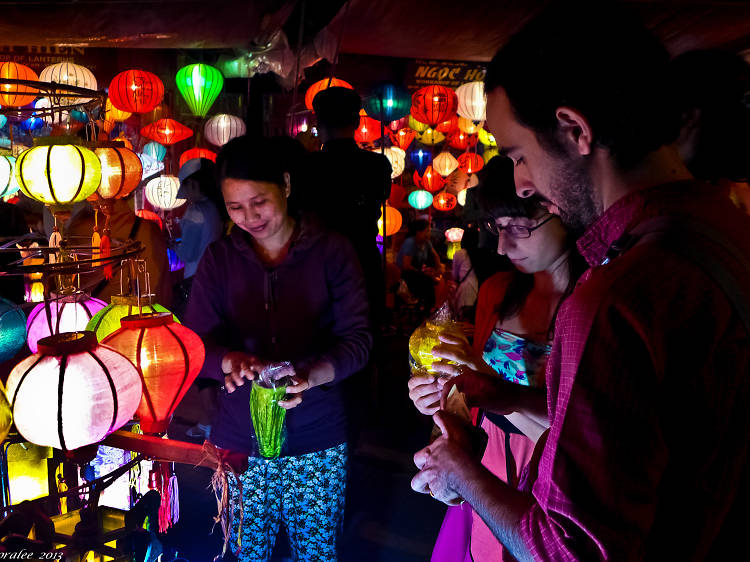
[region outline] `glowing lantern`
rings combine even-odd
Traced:
[[[457,160],[450,152],[444,151],[433,159],[432,164],[433,169],[445,178],[450,175],[453,171],[457,169],[459,164]]]
[[[457,115],[453,115],[450,119],[440,123],[434,128],[441,133],[448,134],[452,133],[458,129],[458,119],[459,119]]]
[[[434,126],[445,121],[449,120],[456,111],[458,105],[456,94],[452,89],[444,86],[434,85],[424,87],[416,91],[412,96],[412,101],[411,114],[419,121]]]
[[[128,148],[119,147],[115,148],[96,148],[95,152],[101,162],[101,184],[93,196],[97,199],[120,199],[126,197],[139,185],[142,175],[142,164],[137,155]]]
[[[33,131],[41,129],[44,125],[44,120],[33,115],[21,122],[19,126],[21,130],[31,133]]]
[[[430,127],[427,124],[419,121],[410,115],[408,122],[408,126],[417,133],[421,133]]]
[[[166,147],[156,142],[148,142],[143,148],[142,152],[147,155],[159,162],[163,161],[166,155],[167,151]]]
[[[185,204],[186,200],[176,197],[179,187],[179,179],[171,175],[163,175],[149,181],[145,187],[145,194],[146,198],[154,207],[165,210],[170,210]]]
[[[415,184],[430,192],[435,192],[443,188],[445,181],[441,176],[434,171],[432,166],[428,166],[423,175],[420,178],[415,170],[414,179]]]
[[[29,86],[19,85],[4,84],[0,90],[0,106],[21,107],[31,103],[36,98],[37,89]],[[32,69],[24,65],[13,62],[2,62],[0,65],[0,79],[12,79],[34,81],[38,81],[38,76]]]
[[[165,166],[164,162],[160,162],[147,154],[139,153],[138,156],[141,162],[143,168],[142,181],[164,170]]]
[[[471,153],[467,152],[459,156],[458,161],[459,170],[460,169],[468,174],[472,174],[477,172],[483,168],[484,164],[483,158],[475,153]]]
[[[469,135],[473,135],[477,133],[482,127],[484,125],[483,121],[478,124],[476,124],[472,121],[463,117],[459,117],[458,122],[458,126],[459,130]]]
[[[218,114],[209,119],[204,126],[204,132],[207,140],[212,144],[218,146],[222,146],[232,139],[244,135],[246,131],[246,127],[244,121],[238,117],[226,114]]]
[[[106,102],[105,109],[105,113],[104,120],[114,122],[120,122],[124,121],[130,117],[132,113],[125,111],[123,111],[113,106],[111,100],[108,98]]]
[[[6,445],[7,469],[7,479],[9,504],[16,505],[26,500],[32,500],[49,495],[49,472],[48,461],[53,455],[53,449],[49,447],[43,447],[26,442],[10,443]]]
[[[409,146],[412,142],[416,136],[416,132],[408,128],[399,129],[397,133],[391,135],[392,142],[400,148],[405,151]]]
[[[466,185],[467,188],[471,188],[477,186],[479,183],[479,179],[477,175],[476,174],[472,174],[471,176],[470,174],[468,181]]]
[[[486,164],[493,158],[499,155],[499,151],[495,148],[491,148],[489,149],[485,149],[482,156],[485,164]]]
[[[220,93],[224,82],[223,76],[219,70],[206,64],[199,63],[185,66],[178,71],[176,77],[177,86],[182,96],[185,100],[193,115],[204,117]]]
[[[46,302],[38,304],[29,315],[27,323],[27,344],[32,353],[37,353],[37,343],[44,338],[66,332],[79,332],[83,331],[91,318],[100,310],[105,307],[106,303],[98,299],[82,294],[74,294],[65,296]]]
[[[205,356],[204,346],[198,335],[182,325],[175,323],[170,313],[152,313],[126,317],[121,320],[122,328],[104,339],[102,344],[121,352],[133,362],[141,373],[143,384],[143,395],[137,413],[143,431],[149,433],[157,433],[165,431],[174,410],[198,374],[203,364]]]
[[[6,438],[11,427],[12,423],[12,411],[6,397],[4,385],[0,381],[0,444]]]
[[[407,205],[406,199],[407,193],[405,189],[398,184],[392,184],[391,189],[390,195],[388,201],[390,206],[398,208],[403,207]]]
[[[412,164],[415,168],[417,173],[423,174],[432,161],[432,154],[429,152],[420,148],[421,149],[415,149],[409,153],[409,158]]]
[[[465,83],[456,89],[456,93],[458,102],[457,113],[461,116],[477,124],[486,119],[486,107],[487,103],[484,88],[484,83],[480,81]]]
[[[17,161],[15,175],[21,190],[29,197],[48,205],[65,205],[84,200],[95,192],[101,180],[101,165],[95,153],[87,148],[75,145],[34,146],[20,154]]]
[[[464,230],[458,227],[454,227],[449,229],[445,231],[445,237],[448,242],[461,242],[464,234]]]
[[[17,429],[25,439],[38,445],[49,446],[64,450],[71,450],[98,442],[130,420],[138,407],[142,390],[139,374],[132,362],[118,352],[99,345],[94,334],[90,332],[65,333],[39,340],[39,353],[26,358],[15,367],[8,378],[7,391]]]
[[[97,90],[97,81],[92,72],[86,67],[69,62],[62,62],[48,66],[42,70],[39,76],[40,81],[49,82],[54,82],[61,84],[93,90]],[[83,97],[68,101],[66,97],[65,105],[83,103],[90,100],[90,97]]]
[[[0,363],[1,363],[15,356],[18,351],[22,348],[26,341],[26,319],[22,310],[12,302],[0,297]]]
[[[433,205],[437,210],[444,211],[450,211],[455,208],[457,204],[457,200],[455,196],[449,193],[445,192],[440,192],[434,199]]]
[[[388,122],[397,120],[409,114],[411,100],[407,91],[398,86],[390,84],[385,84],[375,88],[372,93],[366,100],[366,106],[369,115],[375,119],[382,122]]]
[[[0,198],[9,196],[18,191],[19,187],[15,179],[14,171],[16,160],[13,156],[7,155],[2,155],[0,158]]]
[[[217,155],[216,153],[210,150],[203,148],[192,148],[182,153],[179,159],[179,167],[181,168],[188,160],[198,158],[203,158],[208,159],[214,162],[216,161]]]
[[[387,125],[393,132],[395,132],[403,128],[408,128],[409,126],[410,115],[407,115],[397,120],[392,121]]]
[[[121,320],[125,317],[142,313],[151,313],[170,312],[160,304],[152,303],[150,297],[145,295],[141,297],[139,306],[138,297],[133,295],[129,296],[117,295],[111,296],[111,303],[97,313],[89,322],[86,327],[86,330],[94,332],[99,342],[108,336],[121,328]],[[178,319],[172,314],[174,321],[179,323]]]
[[[421,210],[428,208],[433,202],[433,198],[432,194],[427,191],[423,190],[416,190],[409,194],[408,198],[408,202],[412,207],[416,209]]]
[[[170,272],[178,271],[184,268],[185,266],[184,262],[180,259],[176,252],[171,248],[167,248],[167,255],[169,267]]]
[[[445,140],[445,135],[431,128],[427,128],[419,137],[419,141],[426,145],[435,145]]]
[[[122,132],[112,140],[115,142],[123,143],[122,144],[125,148],[132,151],[133,147],[132,142],[125,136],[124,132]]]
[[[381,153],[387,157],[391,165],[392,170],[391,179],[394,179],[403,173],[405,166],[405,152],[401,149],[397,147],[387,147],[382,150],[378,149],[373,149],[372,152]]]
[[[7,117],[4,115],[0,114],[0,128],[4,127],[7,122]]]
[[[315,97],[320,91],[327,89],[330,87],[342,87],[350,89],[355,89],[348,82],[334,77],[335,78],[327,78],[316,82],[307,89],[305,96],[305,105],[308,110],[312,110],[313,106],[312,104]]]
[[[175,144],[192,136],[193,132],[191,129],[172,119],[168,118],[163,118],[146,126],[141,129],[141,135],[157,142],[163,145],[170,145]]]
[[[493,147],[493,148],[498,147],[494,136],[485,129],[483,128],[479,130],[478,135],[479,141],[486,146]]]
[[[155,213],[146,209],[139,209],[135,211],[136,215],[144,220],[147,220],[153,222],[158,225],[161,230],[163,230],[163,222],[159,216]]]
[[[448,136],[448,145],[458,150],[465,150],[476,145],[477,141],[477,134],[471,135],[467,134],[459,130]]]
[[[464,190],[459,191],[456,197],[457,201],[460,206],[465,206],[466,202],[466,199],[468,188],[462,189]]]
[[[388,236],[392,235],[398,232],[402,225],[402,217],[400,212],[396,209],[387,205],[385,206],[386,230],[385,235]],[[378,231],[381,236],[383,235],[383,214],[381,210],[381,215],[378,221]]]
[[[354,139],[359,143],[371,143],[380,138],[381,136],[381,127],[380,122],[365,115],[360,117],[360,123],[354,134]]]
[[[159,105],[164,95],[164,87],[162,81],[152,72],[134,69],[124,71],[116,75],[111,81],[108,94],[113,106],[122,111],[133,113],[147,113]]]

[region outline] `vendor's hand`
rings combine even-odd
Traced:
[[[441,333],[439,336],[441,343],[432,349],[432,356],[444,359],[433,362],[432,366],[435,371],[447,376],[457,376],[463,373],[466,368],[476,371],[488,373],[493,373],[492,368],[487,365],[479,354],[476,354],[466,338],[461,334],[453,333]]]
[[[499,414],[507,414],[518,410],[521,386],[504,380],[496,375],[469,370],[464,367],[460,376],[447,379],[442,379],[441,408],[444,408],[449,394],[454,385],[464,395],[466,404],[470,408],[477,407],[487,409]]]
[[[411,377],[408,382],[409,393],[409,397],[413,402],[419,412],[426,415],[434,415],[440,408],[441,385],[436,377],[432,375],[417,375]]]
[[[278,401],[278,405],[287,410],[292,409],[299,405],[302,401],[302,393],[310,388],[310,386],[307,380],[299,376],[295,376],[291,377],[291,381],[286,390],[286,395],[283,400]]]
[[[224,374],[224,387],[228,393],[234,392],[236,388],[245,384],[245,380],[251,381],[254,380],[265,365],[265,363],[255,356],[244,352],[234,351],[236,352],[229,352],[223,357],[221,367]]]

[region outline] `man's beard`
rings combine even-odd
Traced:
[[[558,165],[550,183],[550,190],[557,206],[558,206],[561,220],[570,234],[576,237],[580,235],[597,219],[601,212],[597,200],[592,180],[582,162],[573,162],[569,160],[558,160]]]

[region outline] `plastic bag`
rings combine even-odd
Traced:
[[[276,458],[280,455],[286,436],[285,418],[286,410],[278,405],[278,401],[283,400],[286,394],[286,389],[294,373],[294,367],[288,362],[268,364],[262,369],[257,379],[253,381],[250,396],[250,407],[255,439],[260,456],[267,458]]]

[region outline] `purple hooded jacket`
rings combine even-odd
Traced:
[[[326,231],[315,219],[304,216],[285,261],[270,269],[257,257],[248,234],[236,226],[227,236],[211,244],[204,253],[195,275],[184,323],[200,335],[206,347],[206,360],[199,376],[224,381],[220,360],[229,351],[245,351],[270,361],[292,361],[298,373],[304,373],[310,364],[322,358],[333,364],[335,371],[334,382],[304,391],[300,405],[286,413],[287,438],[281,455],[301,455],[326,449],[346,441],[346,418],[340,381],[366,366],[372,342],[368,321],[368,307],[363,276],[355,253],[349,241],[339,234]],[[249,407],[251,384],[247,383],[231,393],[220,391],[219,407],[212,423],[211,440],[217,446],[257,456]]]

